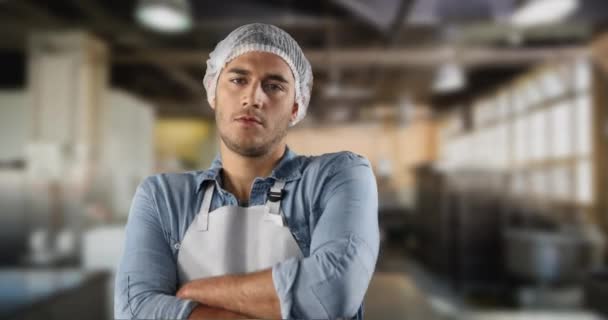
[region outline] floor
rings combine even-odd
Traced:
[[[476,306],[464,302],[448,287],[427,272],[414,261],[406,258],[405,254],[398,249],[392,248],[382,248],[376,269],[365,298],[365,319],[373,319],[454,320],[560,320],[598,320],[605,319],[598,315],[584,310],[556,310],[544,309],[522,310],[495,309]]]
[[[365,319],[441,319],[434,311],[426,298],[409,278],[405,274],[390,272],[377,272],[372,279],[365,300]]]
[[[413,264],[408,261],[403,253],[397,248],[388,248],[382,247],[375,272],[365,297],[364,306],[365,319],[409,319],[442,320],[447,318],[437,311],[433,305],[436,300],[430,292],[435,290],[427,289],[422,275],[413,270]]]

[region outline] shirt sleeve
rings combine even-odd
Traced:
[[[175,297],[177,286],[177,278],[176,265],[169,244],[165,239],[158,211],[150,192],[150,178],[147,178],[137,189],[131,205],[126,228],[126,240],[124,252],[116,276],[114,299],[114,315],[116,319],[186,319],[197,304],[196,302]]]
[[[334,167],[324,185],[320,197],[321,214],[311,235],[310,256],[301,259],[293,258],[284,261],[274,266],[272,272],[274,285],[280,300],[282,318],[334,319],[339,318],[351,318],[355,316],[362,302],[375,268],[379,248],[378,201],[376,181],[368,160],[352,153],[346,153],[344,161],[336,161]]]

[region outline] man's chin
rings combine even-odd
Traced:
[[[269,146],[261,144],[240,142],[230,141],[224,141],[225,145],[232,151],[242,156],[247,157],[255,158],[256,157],[260,157],[268,153],[269,149]]]
[[[240,147],[242,148],[238,148],[231,150],[233,151],[240,155],[244,157],[255,158],[261,157],[267,154],[268,152],[268,148],[264,147]]]

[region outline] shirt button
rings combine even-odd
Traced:
[[[180,243],[175,243],[174,246],[175,249],[178,250],[182,247],[181,246]]]

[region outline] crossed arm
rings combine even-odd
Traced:
[[[189,318],[198,319],[207,317],[222,318],[309,318],[320,319],[344,317],[349,318],[355,315],[360,306],[372,275],[378,253],[379,237],[377,218],[377,193],[375,180],[367,160],[344,163],[331,175],[319,196],[323,209],[311,234],[309,255],[304,258],[291,258],[274,265],[271,269],[240,275],[228,275],[192,281],[177,289],[177,272],[170,248],[165,239],[160,216],[150,195],[152,186],[146,186],[145,182],[138,188],[127,224],[127,238],[124,256],[116,276],[115,305],[115,317],[120,319],[131,318]]]
[[[189,318],[193,319],[216,318],[221,315],[221,318],[241,318],[245,317],[252,318],[275,319],[281,318],[280,305],[272,280],[272,271],[268,269],[262,271],[240,275],[228,275],[195,280],[187,283],[179,289],[176,295],[178,298],[194,300],[202,304],[195,308]]]

